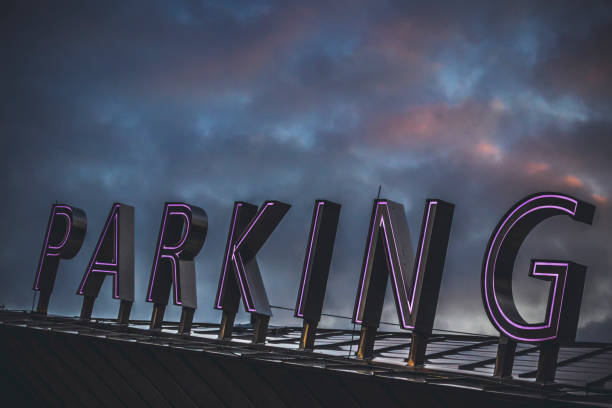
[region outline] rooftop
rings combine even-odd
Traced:
[[[540,385],[534,381],[539,352],[538,347],[522,344],[518,345],[512,378],[502,380],[492,377],[498,338],[490,336],[435,332],[428,342],[426,365],[422,368],[413,368],[406,365],[410,344],[410,332],[378,332],[375,347],[375,356],[370,362],[354,358],[359,332],[348,330],[319,329],[316,336],[315,351],[311,352],[298,350],[301,327],[269,327],[266,344],[251,344],[252,332],[250,325],[235,325],[232,341],[217,341],[219,325],[210,323],[194,323],[191,336],[176,335],[178,323],[165,321],[160,333],[149,330],[149,321],[131,321],[128,326],[120,326],[110,319],[95,319],[91,321],[81,321],[75,318],[55,316],[39,316],[23,311],[0,311],[0,329],[23,328],[40,333],[47,332],[110,340],[120,343],[134,343],[172,350],[239,357],[251,361],[270,362],[286,366],[322,369],[327,373],[340,372],[393,381],[413,382],[541,399],[588,404],[594,406],[612,407],[612,344],[602,343],[578,342],[571,346],[563,346],[559,354],[555,384]]]

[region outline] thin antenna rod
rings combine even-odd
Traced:
[[[380,199],[381,187],[381,185],[379,185],[378,193],[377,198],[378,199]]]

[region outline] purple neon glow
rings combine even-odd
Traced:
[[[390,249],[390,245],[388,241],[388,234],[383,233],[387,245],[386,246],[390,262],[389,263],[391,266],[392,272],[391,274],[393,279],[395,292],[397,297],[401,315],[402,319],[401,323],[402,327],[406,328],[409,326],[404,322],[406,322],[401,299],[395,271],[393,266],[393,262],[391,261],[392,257]],[[380,226],[386,230],[385,224],[384,222],[384,218],[381,218]],[[403,276],[402,277],[402,281],[404,292],[406,287]],[[411,306],[409,303],[409,309]]]
[[[238,249],[247,236],[257,223],[267,208],[275,204],[272,202],[267,202],[259,212],[255,219],[251,221],[247,229],[241,236],[238,243],[233,246],[232,255],[232,259],[236,269],[240,283],[246,308],[250,312],[255,312],[256,308],[253,305],[249,305],[246,289],[248,289],[249,295],[252,294],[246,270],[243,260]],[[242,275],[247,283],[246,288],[243,282]]]
[[[366,257],[366,260],[362,274],[362,280],[360,284],[360,293],[358,301],[358,305],[356,310],[354,320],[358,323],[362,323],[358,316],[361,309],[361,303],[363,296],[363,291],[365,284],[366,274],[367,268],[369,264],[369,259],[371,251],[373,239],[374,231],[376,227],[375,225],[372,225],[372,229],[368,245],[368,249]],[[378,202],[375,208],[374,221],[376,223],[379,205],[383,204],[383,202]],[[385,206],[388,202],[384,202]]]
[[[185,222],[184,234],[178,244],[174,246],[169,246],[165,245],[164,244],[163,249],[168,250],[176,250],[182,247],[186,240],[190,229],[190,222],[189,218],[187,214],[183,212],[179,212],[173,211],[175,212],[169,212],[169,215],[180,215],[184,218]]]
[[[532,273],[533,276],[549,276],[554,277],[555,280],[553,288],[553,294],[551,300],[551,309],[547,320],[547,324],[541,327],[527,326],[528,327],[516,325],[521,328],[533,328],[531,329],[540,328],[547,328],[551,327],[552,323],[553,315],[552,316],[555,303],[557,287],[558,286],[559,274],[553,273],[538,272],[538,266],[552,266],[563,267],[565,268],[565,272],[561,294],[560,298],[561,300],[561,304],[563,304],[563,300],[565,288],[567,281],[567,276],[569,269],[569,264],[565,262],[534,262],[534,265]],[[559,313],[557,324],[558,328],[558,325],[561,313]]]
[[[61,249],[67,240],[68,234],[71,228],[71,223],[67,227],[67,232],[66,236],[62,241],[61,245],[53,248],[49,245],[50,232],[51,232],[53,225],[55,221],[55,216],[59,214],[64,215],[68,215],[68,219],[70,223],[70,215],[63,213],[58,213],[57,210],[60,209],[65,209],[69,214],[72,212],[72,208],[68,206],[62,205],[53,205],[52,210],[52,214],[48,226],[40,262],[35,281],[34,290],[39,291],[39,281],[45,257],[50,256],[60,256],[59,252],[55,252],[51,253],[48,252],[49,249],[54,249],[56,250]]]
[[[178,251],[173,255],[166,255],[160,256],[166,231],[166,222],[171,208],[183,208],[190,212],[191,208],[185,204],[167,204],[164,211],[164,216],[158,245],[156,250],[155,263],[150,284],[147,301],[153,302],[152,296],[152,292],[155,282],[156,273],[159,259],[162,258],[171,257],[173,262],[175,294],[175,300],[177,304],[181,304],[176,297],[177,295],[176,285],[178,284],[178,280],[176,280],[176,273],[175,256],[177,259],[182,251]],[[185,228],[185,236],[187,236],[189,232],[187,228]],[[172,248],[177,250],[178,248]]]
[[[236,250],[248,235],[249,233],[256,224],[267,208],[274,205],[275,204],[271,202],[267,202],[269,203],[266,203],[257,216],[250,224],[247,229],[246,232],[244,232],[240,238],[239,242],[234,246],[234,251]]]
[[[304,273],[304,277],[301,283],[300,299],[298,306],[297,314],[300,318],[304,316],[301,311],[304,292],[305,287],[308,275],[310,268],[310,260],[314,239],[316,232],[318,228],[318,218],[320,209],[324,204],[324,202],[318,202],[316,211],[312,234],[310,238],[310,242],[306,265]]]
[[[155,283],[155,279],[158,263],[159,257],[164,236],[165,232],[165,228],[168,210],[168,204],[164,211],[164,217],[162,223],[162,229],[160,234],[158,246],[156,250],[155,263],[149,289],[147,300],[152,303],[152,293],[153,287]]]
[[[180,305],[183,303],[182,302],[179,298],[178,292],[179,282],[177,274],[176,260],[174,256],[170,255],[163,254],[160,258],[162,258],[169,259],[171,263],[172,267],[172,274],[174,282],[173,286],[174,288],[175,300],[174,298],[176,305]]]
[[[230,233],[228,249],[224,262],[223,271],[221,280],[221,284],[219,288],[216,301],[216,308],[221,310],[221,301],[222,295],[224,288],[224,282],[229,261],[230,257],[233,253],[233,239],[238,210],[242,205],[241,203],[237,203],[235,209],[233,217],[231,232]]]
[[[101,273],[114,274],[113,278],[114,280],[114,289],[113,298],[118,299],[117,281],[117,270],[110,270],[92,269],[96,266],[101,266],[118,267],[118,214],[117,212],[120,206],[119,204],[115,204],[112,209],[110,220],[105,226],[105,228],[98,242],[97,246],[86,274],[79,288],[78,293],[82,295],[84,292],[84,287],[90,274],[97,272]],[[110,222],[115,222],[114,223],[114,244],[113,261],[109,263],[97,261],[98,255],[109,228]]]
[[[412,313],[418,279],[421,269],[423,250],[424,245],[428,235],[428,228],[432,206],[437,205],[438,201],[429,201],[425,223],[423,236],[419,246],[420,250],[414,279],[413,278],[412,292],[408,298],[407,287],[399,258],[399,253],[387,201],[382,201],[377,203],[374,219],[376,222],[378,211],[378,207],[382,205],[386,209],[397,261],[402,282],[403,293],[406,297],[408,308],[408,313]],[[412,329],[413,327],[408,324],[402,305],[396,273],[393,264],[393,257],[391,251],[391,246],[388,239],[388,234],[384,220],[384,216],[381,216],[381,220],[379,226],[383,230],[389,262],[391,266],[394,285],[402,318],[401,324],[404,329]],[[365,266],[361,283],[360,293],[356,313],[355,320],[358,324],[363,322],[357,318],[360,313],[361,303],[363,296],[363,291],[365,284],[366,272],[369,265],[369,261],[373,240],[374,226],[373,228],[369,243]]]
[[[47,256],[48,242],[50,236],[50,232],[52,227],[56,210],[55,206],[53,206],[47,229],[45,240],[41,256],[41,260],[40,260],[34,285],[34,290],[39,290],[39,280],[41,272],[45,257]]]
[[[503,317],[508,321],[514,326],[518,328],[529,330],[534,330],[538,329],[549,328],[552,320],[550,316],[548,325],[538,326],[525,326],[512,322],[503,311],[498,301],[495,291],[494,292],[494,297],[497,306]],[[537,207],[526,212],[514,221],[504,235],[502,242],[504,241],[506,237],[509,232],[519,220],[530,213],[545,207]],[[545,208],[551,208],[558,209],[563,207],[550,206]],[[556,286],[553,293],[553,299],[556,292]],[[495,278],[494,273],[492,276],[493,284]],[[494,268],[497,261],[497,256],[494,263]],[[557,283],[558,279],[555,279],[555,284]],[[534,275],[535,273],[535,266],[534,268]],[[552,314],[552,308],[551,311]]]
[[[66,243],[68,239],[71,229],[71,218],[69,214],[62,212],[57,212],[56,215],[60,215],[66,217],[67,226],[65,234],[61,242],[56,246],[49,245],[49,249],[58,250],[62,248]]]
[[[409,313],[412,313],[416,290],[418,280],[421,268],[421,264],[424,244],[426,239],[432,205],[436,205],[438,201],[430,201],[428,204],[428,208],[422,241],[419,245],[420,249],[411,296],[408,299],[408,303]],[[399,252],[397,248],[397,242],[395,238],[392,221],[389,222],[391,229],[396,256],[398,257],[398,265],[400,269],[400,275],[402,278],[402,283],[405,292],[407,287],[404,278],[404,274],[401,268],[401,264],[399,261]],[[401,306],[401,301],[400,303],[400,310],[403,320],[402,324],[404,328],[413,328],[406,323],[406,319]],[[385,229],[385,238],[387,241],[387,247],[390,259],[391,259],[390,244],[389,246],[387,235]],[[389,217],[389,221],[391,219],[388,206],[386,206],[387,213]],[[395,272],[392,267],[393,276]],[[393,262],[389,262],[392,266]],[[383,228],[384,230],[384,223]]]
[[[542,338],[526,338],[514,335],[505,330],[496,319],[492,309],[488,294],[489,264],[493,249],[495,246],[500,233],[514,214],[526,205],[536,200],[551,198],[557,198],[573,204],[573,210],[563,207],[552,205],[544,205],[535,207],[527,211],[519,217],[512,223],[503,236],[498,247],[501,248],[504,240],[509,232],[518,221],[528,214],[537,211],[544,209],[557,209],[574,216],[578,206],[578,202],[570,197],[559,195],[541,195],[532,198],[522,203],[508,215],[498,229],[492,242],[487,257],[487,261],[485,265],[485,283],[484,287],[486,303],[490,314],[498,329],[513,339],[522,341],[535,342],[551,340],[557,337],[557,333],[553,336]],[[540,326],[523,326],[516,323],[507,317],[500,306],[494,288],[493,295],[497,310],[506,322],[515,327],[526,330],[536,330],[549,327],[553,316],[549,316],[549,325],[544,327]],[[499,253],[499,249],[495,253],[493,267],[494,272]],[[495,274],[491,273],[491,287],[495,288]],[[556,285],[553,295],[554,296],[556,292]],[[557,277],[554,284],[557,284]],[[551,306],[551,314],[553,309]]]
[[[251,290],[247,275],[246,274],[246,268],[245,268],[243,259],[240,253],[239,252],[236,254],[238,259],[240,262],[241,268],[244,272],[245,280],[247,284],[248,291],[250,295],[252,294],[252,290]],[[255,305],[253,305],[253,311],[256,310],[254,309]]]
[[[234,252],[232,255],[232,259],[238,273],[239,280],[241,287],[245,304],[248,311],[253,312],[257,310],[249,304],[247,295],[244,284],[242,278],[241,265],[242,267],[242,271],[245,271],[243,261],[239,253]],[[246,281],[248,286],[248,280],[246,277],[246,273],[244,272]],[[237,257],[240,261],[240,265],[237,259]],[[249,288],[249,294],[250,292],[250,286]]]
[[[105,270],[101,270],[95,269],[91,271],[94,273],[101,273],[113,275],[113,280],[114,294],[113,298],[118,298],[118,275],[117,271]],[[83,292],[79,293],[82,294],[82,293]]]

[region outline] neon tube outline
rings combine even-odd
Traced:
[[[178,212],[174,211],[175,212],[169,212],[168,216],[169,215],[181,215],[185,220],[184,233],[181,238],[178,244],[174,246],[168,246],[164,245],[163,248],[165,250],[175,250],[180,248],[185,242],[187,238],[188,234],[190,230],[190,222],[189,218],[186,213],[182,212]]]
[[[164,218],[162,224],[162,229],[160,234],[159,241],[156,251],[155,260],[155,266],[152,275],[148,294],[147,299],[148,302],[153,302],[152,296],[152,292],[155,282],[155,278],[158,266],[158,262],[160,258],[168,257],[171,255],[164,255],[160,256],[160,252],[164,244],[163,243],[166,231],[166,223],[170,208],[179,207],[185,208],[191,212],[191,208],[188,204],[169,203],[165,205],[164,214]],[[177,275],[175,262],[173,262],[173,277],[176,279]],[[178,296],[178,292],[179,291],[175,290],[175,301],[177,305],[181,305],[183,302],[179,302],[176,296]],[[174,255],[178,258],[182,251],[177,251]],[[178,283],[177,279],[172,283],[175,287]],[[185,230],[185,237],[191,231]]]
[[[423,249],[425,243],[429,235],[429,222],[432,206],[437,205],[438,200],[428,200],[428,209],[423,232],[423,236],[419,244],[419,257],[413,281],[412,293],[409,299],[407,289],[399,259],[399,253],[388,206],[388,201],[381,201],[377,202],[375,211],[374,222],[370,239],[360,287],[360,293],[354,319],[356,323],[364,323],[358,317],[360,312],[364,289],[372,246],[373,237],[375,228],[382,228],[386,241],[387,253],[392,274],[400,311],[402,317],[401,326],[405,329],[412,329],[415,327],[406,323],[406,317],[404,313],[397,280],[389,243],[386,227],[383,215],[379,226],[375,226],[378,213],[378,209],[381,205],[385,207],[389,221],[392,236],[401,277],[403,286],[403,293],[405,294],[410,315],[412,313],[417,285],[421,268]]]
[[[58,250],[59,250],[64,247],[69,237],[71,230],[71,224],[72,224],[70,215],[66,213],[62,212],[58,212],[54,215],[60,215],[66,217],[67,226],[65,234],[62,240],[57,246],[53,246],[49,245],[49,249]]]
[[[68,219],[69,221],[72,213],[72,207],[65,205],[60,205],[54,204],[52,210],[52,214],[48,223],[47,232],[38,270],[35,281],[34,288],[32,288],[36,291],[40,291],[39,282],[45,257],[50,256],[58,256],[61,254],[58,252],[49,253],[49,249],[51,249],[49,245],[50,232],[51,232],[53,225],[55,221],[55,215],[58,214],[57,210],[58,209],[63,209],[68,210],[70,214],[63,213],[59,213],[59,214],[68,215]],[[57,250],[61,249],[65,243],[63,241],[63,245],[53,249]],[[68,233],[71,229],[71,223],[67,227]],[[67,238],[64,240],[67,241]]]
[[[555,303],[558,280],[559,280],[559,274],[555,273],[537,272],[538,265],[547,266],[554,266],[565,267],[565,271],[561,293],[560,299],[560,306],[562,306],[566,287],[569,270],[569,263],[565,262],[546,262],[538,261],[534,262],[534,266],[532,272],[532,276],[551,276],[555,278],[555,283],[553,287],[553,295],[550,302],[551,308],[548,320],[548,325],[544,328],[548,328],[552,325],[553,311]],[[561,313],[560,312],[557,318],[557,329],[559,326]]]
[[[245,306],[249,312],[254,312],[257,310],[249,304],[249,298],[252,292],[248,281],[248,277],[246,275],[246,269],[242,258],[239,252],[234,252],[232,255],[232,259],[237,269],[239,279],[242,290],[244,296]],[[242,271],[244,271],[245,278],[249,292],[247,296],[241,274],[241,270],[240,266],[242,266]],[[240,264],[241,265],[238,264],[237,257],[240,261]]]
[[[273,202],[269,202],[264,205],[264,206],[254,220],[251,221],[245,232],[241,234],[239,241],[235,246],[234,244],[234,253],[236,250],[244,240],[265,211],[269,206],[273,206],[274,204]]]
[[[118,292],[118,286],[117,288],[118,280],[118,275],[117,271],[101,270],[94,269],[90,272],[95,273],[101,273],[113,275],[113,279],[114,293],[113,298],[118,300],[119,296],[115,294],[119,293]],[[84,293],[79,293],[82,294]]]
[[[100,273],[113,274],[114,287],[113,298],[118,299],[119,298],[118,291],[118,270],[108,270],[94,269],[95,266],[111,266],[118,267],[118,260],[119,256],[118,247],[118,218],[119,216],[118,211],[121,204],[114,204],[112,209],[110,218],[108,223],[106,223],[105,228],[100,238],[86,274],[79,287],[78,294],[83,295],[84,293],[84,288],[89,277],[90,273]],[[97,257],[107,233],[110,222],[113,222],[115,230],[113,260],[111,263],[101,262],[96,261]]]
[[[541,205],[530,210],[523,214],[513,222],[504,235],[499,246],[500,249],[507,235],[514,225],[522,218],[528,214],[535,211],[545,209],[556,209],[575,217],[578,207],[578,201],[568,196],[557,194],[543,194],[531,198],[519,204],[512,211],[504,220],[497,229],[496,234],[490,245],[485,265],[484,288],[486,303],[490,316],[495,323],[496,327],[505,334],[516,340],[528,342],[540,342],[557,338],[559,326],[557,325],[554,336],[540,338],[530,338],[522,337],[509,333],[496,319],[490,304],[488,290],[488,273],[489,261],[498,236],[510,218],[522,207],[536,200],[551,198],[556,198],[570,202],[575,206],[573,211],[563,207],[552,205]],[[496,252],[493,267],[491,274],[491,283],[494,298],[498,311],[507,323],[517,328],[530,331],[550,328],[552,323],[552,312],[554,308],[551,307],[550,315],[548,321],[550,324],[544,327],[538,326],[526,326],[518,325],[508,318],[501,308],[497,299],[495,288],[495,272],[496,264],[499,253],[499,248]],[[565,289],[565,286],[563,289],[562,300]],[[561,308],[559,310],[559,318],[561,314]],[[556,279],[555,284],[559,281]],[[568,279],[566,275],[565,281]]]
[[[241,243],[243,242],[259,220],[267,208],[273,206],[275,202],[266,202],[255,218],[250,222],[244,233],[242,233],[237,244],[233,245],[232,254],[232,258],[240,283],[244,297],[245,305],[248,312],[255,312],[257,311],[254,305],[249,303],[248,299],[252,300],[252,293],[243,260],[239,250],[238,249]],[[246,281],[248,290],[248,297],[247,295],[244,284],[243,285],[242,275],[244,275],[244,280]],[[237,259],[237,257],[240,261],[240,264]]]
[[[178,293],[180,284],[179,283],[177,272],[176,261],[175,257],[171,255],[164,254],[159,257],[161,258],[165,258],[170,259],[172,266],[173,285],[174,289],[174,296],[175,294],[174,300],[177,306],[178,305],[182,305],[182,300],[179,300],[179,296]]]
[[[302,311],[304,291],[307,279],[310,269],[310,260],[314,239],[319,226],[318,223],[318,219],[320,208],[326,203],[322,201],[317,203],[317,207],[315,217],[312,234],[310,238],[310,242],[309,249],[305,271],[303,280],[301,282],[301,287],[299,304],[298,309],[296,314],[300,317],[305,317]]]
[[[549,328],[551,324],[552,320],[552,308],[551,313],[548,319],[548,324],[544,326],[525,326],[513,323],[507,316],[503,311],[499,304],[495,291],[494,293],[494,298],[499,309],[499,310],[506,320],[512,323],[515,327],[528,330],[532,330]],[[537,210],[544,208],[552,208],[550,207],[537,207],[528,211],[516,220],[510,227],[502,239],[502,243],[508,233],[517,222],[522,218],[528,214]],[[495,279],[494,274],[492,277],[493,285]],[[493,266],[495,267],[497,260],[496,258]],[[533,273],[535,276],[535,265]],[[569,267],[568,263],[564,264]],[[555,279],[555,283],[559,280]],[[553,301],[554,299],[554,293],[553,295]],[[556,286],[555,291],[556,293]]]
[[[240,203],[236,203],[233,219],[232,227],[229,240],[230,242],[229,249],[226,255],[224,262],[223,272],[221,282],[218,293],[216,301],[216,309],[222,309],[221,300],[224,288],[224,282],[227,270],[227,266],[231,257],[232,257],[233,251],[232,247],[234,234],[238,210],[243,204],[239,202]]]

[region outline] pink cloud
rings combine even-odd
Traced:
[[[485,145],[479,146],[484,140],[493,145],[492,141],[499,133],[504,113],[493,109],[489,103],[482,103],[470,101],[454,107],[445,103],[417,106],[403,112],[397,112],[376,117],[371,124],[366,124],[365,132],[377,144],[386,147],[418,149],[441,148],[456,151],[462,151],[471,155],[475,153],[498,157],[502,154],[499,146],[492,148]]]
[[[551,166],[547,163],[541,162],[528,162],[525,166],[527,173],[533,175],[543,173],[549,170]]]
[[[569,187],[576,188],[580,188],[584,186],[584,182],[579,178],[577,176],[571,175],[567,175],[563,180],[565,185]]]
[[[487,141],[482,141],[475,145],[475,151],[476,155],[487,159],[497,161],[501,160],[502,156],[502,151],[498,146]]]
[[[605,197],[599,194],[593,193],[591,196],[594,201],[601,205],[607,204],[607,197]]]

